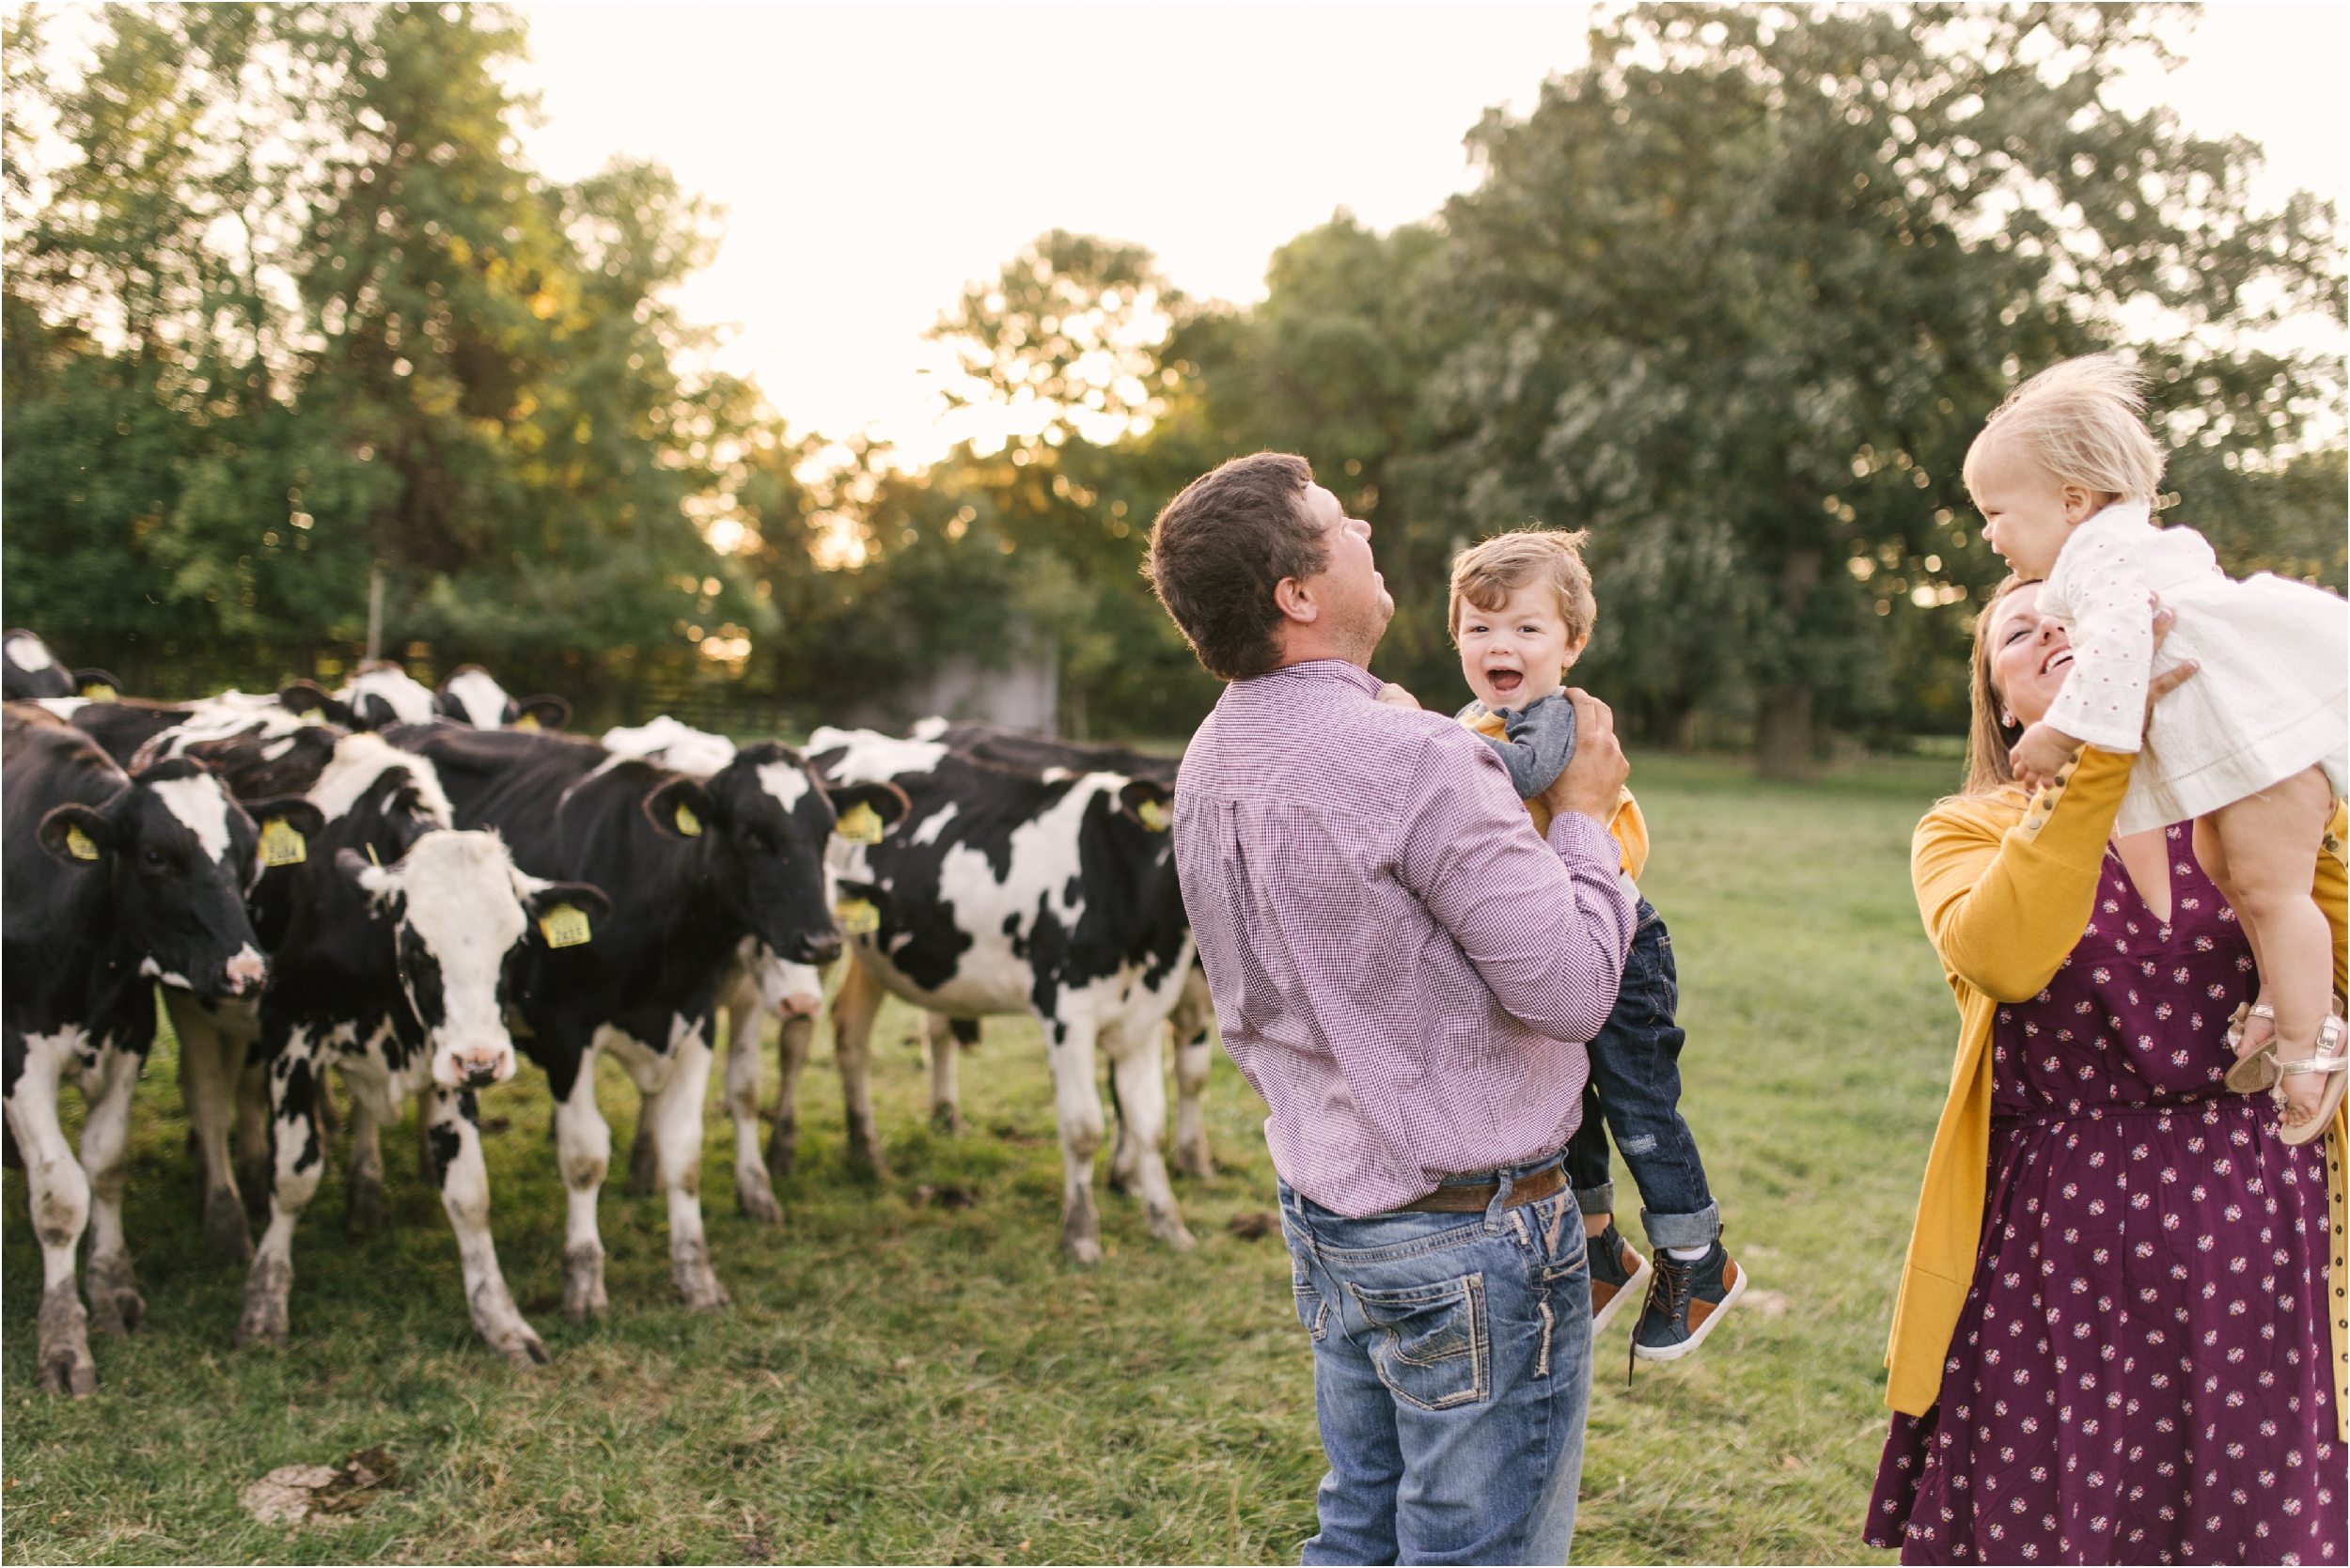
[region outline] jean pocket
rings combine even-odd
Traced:
[[[1325,1339],[1328,1310],[1326,1303],[1293,1260],[1292,1276],[1293,1303],[1301,1325],[1308,1330],[1312,1341],[1320,1341]]]
[[[1347,1286],[1369,1323],[1382,1333],[1371,1357],[1382,1382],[1395,1396],[1424,1410],[1443,1410],[1484,1402],[1490,1395],[1490,1341],[1483,1274],[1479,1273],[1441,1283],[1398,1290],[1368,1290],[1351,1283]]]

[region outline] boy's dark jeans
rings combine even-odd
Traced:
[[[1718,1232],[1718,1206],[1713,1201],[1694,1137],[1677,1108],[1681,1091],[1678,1057],[1686,1035],[1676,1024],[1677,978],[1668,933],[1655,910],[1643,898],[1616,1006],[1599,1036],[1588,1044],[1591,1074],[1584,1095],[1582,1124],[1565,1151],[1565,1169],[1584,1215],[1613,1213],[1608,1132],[1643,1197],[1642,1223],[1652,1247],[1708,1246]]]

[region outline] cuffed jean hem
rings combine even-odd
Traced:
[[[1578,1211],[1585,1215],[1612,1215],[1614,1205],[1614,1184],[1611,1181],[1594,1187],[1574,1189]]]
[[[1640,1214],[1641,1222],[1652,1248],[1708,1247],[1718,1235],[1720,1221],[1718,1202],[1709,1201],[1703,1209],[1692,1214],[1658,1215],[1643,1207]]]

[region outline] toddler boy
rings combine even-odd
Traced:
[[[1595,1337],[1645,1283],[1647,1288],[1631,1349],[1639,1359],[1671,1361],[1695,1351],[1746,1288],[1746,1277],[1719,1243],[1720,1222],[1692,1133],[1679,1112],[1678,1057],[1685,1036],[1674,1020],[1678,986],[1668,933],[1652,904],[1638,898],[1637,923],[1616,1005],[1603,1031],[1587,1045],[1590,1065],[1581,1126],[1568,1147],[1565,1163],[1589,1238]],[[1476,697],[1457,716],[1495,745],[1539,832],[1546,832],[1551,813],[1538,797],[1572,758],[1574,742],[1574,709],[1561,691],[1563,676],[1588,646],[1596,616],[1590,575],[1579,554],[1584,533],[1528,529],[1487,540],[1455,557],[1450,580],[1449,621],[1465,677]],[[1607,1131],[1642,1193],[1641,1219],[1654,1254],[1653,1269],[1614,1224]],[[1608,825],[1629,886],[1644,868],[1649,839],[1637,805],[1626,789]]]

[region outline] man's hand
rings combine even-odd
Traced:
[[[2044,721],[2030,725],[2011,750],[2011,769],[2019,783],[2033,792],[2055,781],[2060,769],[2072,760],[2083,743],[2056,729]]]
[[[1421,709],[1421,704],[1404,688],[1394,682],[1386,682],[1376,695],[1375,700],[1383,704],[1416,711]]]
[[[1569,688],[1566,694],[1574,708],[1576,721],[1574,752],[1566,769],[1553,781],[1541,797],[1553,813],[1580,812],[1605,826],[1612,818],[1630,768],[1613,730],[1612,713],[1608,707],[1580,688]]]

